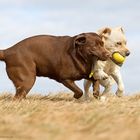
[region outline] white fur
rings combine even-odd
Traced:
[[[120,67],[113,62],[113,61],[109,59],[110,60],[104,61],[97,61],[96,65],[95,65],[93,70],[91,71],[94,71],[94,78],[99,80],[100,84],[104,87],[104,92],[103,90],[102,96],[104,96],[111,92],[112,85],[116,82],[118,87],[116,93],[117,96],[122,96],[124,92],[124,86],[122,78],[120,71]],[[98,32],[98,34],[102,36],[102,39],[104,43],[104,46],[112,53],[117,51],[121,53],[121,54],[125,56],[126,52],[130,51],[126,48],[126,38],[124,34],[123,30],[121,27],[117,27],[115,28],[108,28],[111,32],[105,32],[104,34],[104,31],[106,28],[100,29]],[[87,80],[85,80],[84,83],[85,97],[88,97],[88,94],[89,88],[92,82]],[[121,44],[117,43],[120,42]]]

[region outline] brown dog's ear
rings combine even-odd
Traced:
[[[81,34],[77,36],[76,35],[74,43],[75,47],[84,45],[86,42],[86,38],[84,34]]]
[[[107,27],[99,30],[98,29],[98,34],[102,37],[107,38],[111,33],[111,29]]]

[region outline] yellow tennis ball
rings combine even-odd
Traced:
[[[115,54],[114,52],[112,56],[114,60],[118,63],[123,63],[125,61],[125,57],[120,54],[121,53],[115,52]]]

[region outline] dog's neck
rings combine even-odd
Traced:
[[[86,56],[84,52],[81,52],[80,48],[78,51],[78,48],[74,48],[73,44],[73,40],[72,42],[71,40],[70,45],[68,49],[68,52],[70,55],[72,59],[73,63],[78,71],[84,75],[85,75],[84,77],[86,78],[87,76],[88,78],[91,71],[92,67],[92,64],[94,64],[93,60],[94,60],[92,56]]]
[[[92,69],[93,66],[94,68],[94,65],[97,59],[95,59],[96,56],[89,57],[88,59],[85,59],[83,55],[79,53],[75,53],[77,52],[75,50],[71,55],[72,58],[76,68],[77,68],[79,72],[83,73],[83,76],[84,74],[86,79],[89,78],[89,75]]]

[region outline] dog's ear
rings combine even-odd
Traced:
[[[79,35],[78,35],[75,37],[74,44],[75,47],[82,46],[86,43],[86,38],[85,34],[81,34]]]
[[[104,28],[103,28],[99,30],[98,29],[98,33],[101,37],[108,38],[108,37],[111,33],[111,29],[107,27],[106,27]]]
[[[119,29],[123,34],[124,32],[124,31],[122,27],[118,27],[118,31]]]

